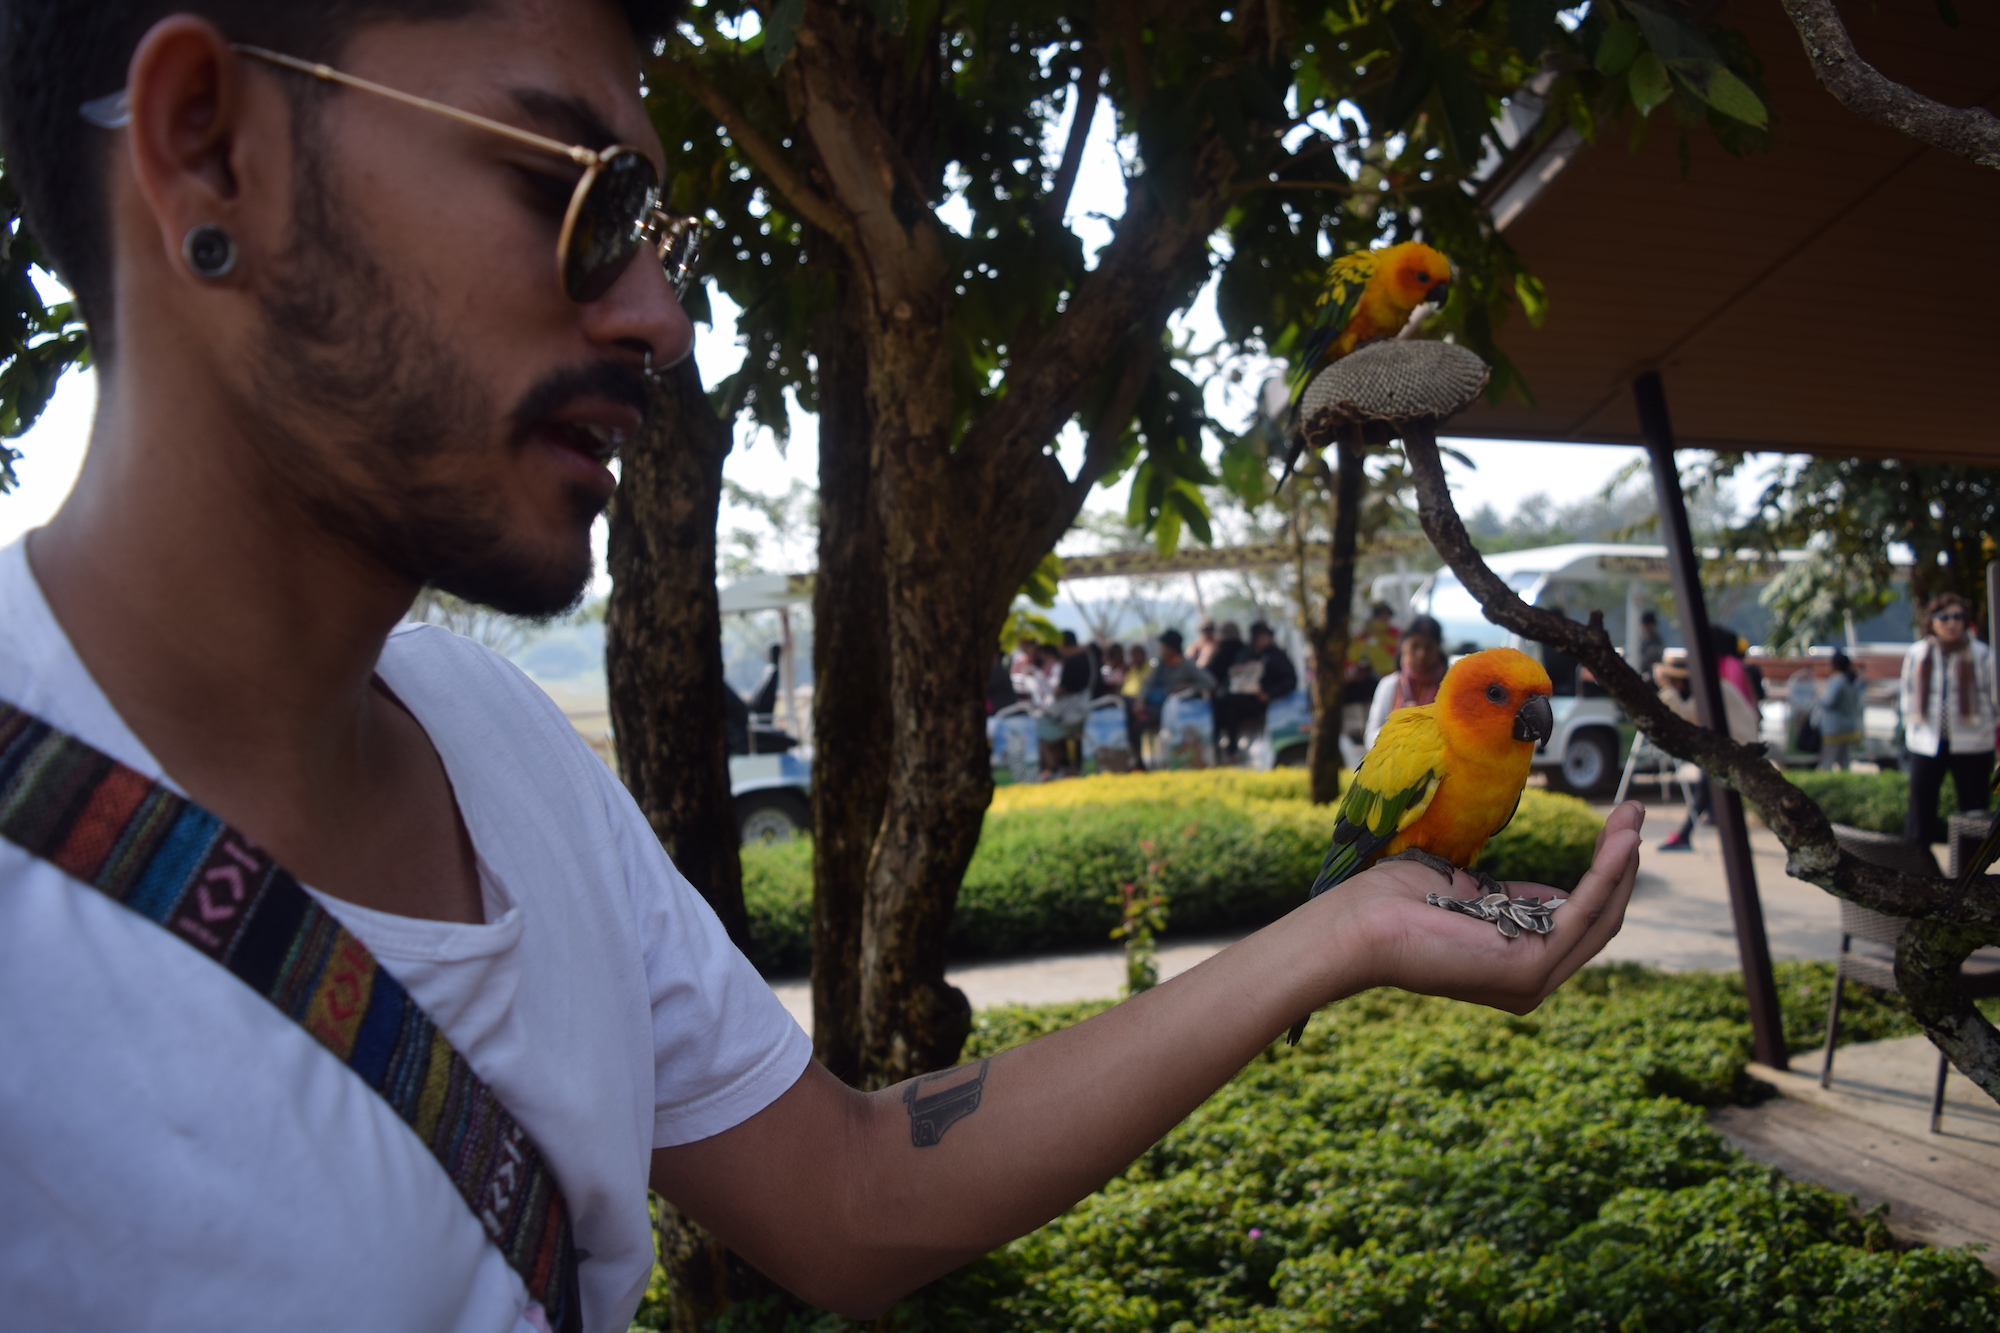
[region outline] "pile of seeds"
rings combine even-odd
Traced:
[[[1425,896],[1429,904],[1492,922],[1503,936],[1516,939],[1524,930],[1543,935],[1551,932],[1553,914],[1567,899],[1553,897],[1546,902],[1535,896],[1511,897],[1501,891],[1470,899],[1458,899],[1434,891]]]

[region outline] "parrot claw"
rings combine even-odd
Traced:
[[[1417,848],[1410,848],[1395,855],[1381,858],[1385,861],[1412,861],[1430,868],[1444,877],[1448,884],[1454,882],[1457,871],[1457,867],[1447,859]]]

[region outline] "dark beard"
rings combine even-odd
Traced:
[[[498,500],[457,479],[482,475],[481,456],[519,443],[526,411],[537,420],[607,375],[619,380],[616,400],[631,401],[636,374],[610,365],[557,374],[525,395],[519,410],[503,414],[462,360],[344,224],[315,128],[303,122],[296,133],[298,173],[292,240],[257,285],[266,331],[253,376],[251,411],[268,446],[268,461],[314,524],[417,586],[431,586],[507,614],[547,619],[578,605],[593,573],[587,542],[579,559],[537,552],[505,531]],[[566,496],[579,529],[587,529],[603,507],[597,496],[574,485]]]

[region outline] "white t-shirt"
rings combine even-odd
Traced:
[[[376,1093],[262,997],[151,922],[0,838],[0,1324],[12,1329],[525,1331],[528,1294],[427,1148]],[[524,1127],[551,1164],[571,1209],[586,1329],[626,1329],[653,1263],[645,1190],[652,1149],[704,1139],[748,1119],[792,1086],[810,1059],[810,1043],[669,861],[629,796],[539,689],[503,659],[438,627],[407,625],[389,637],[378,674],[423,725],[443,761],[479,860],[485,925],[405,919],[315,895],[401,981]],[[54,620],[19,542],[0,550],[0,696],[151,776],[161,770],[108,703]]]

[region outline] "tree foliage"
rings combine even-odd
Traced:
[[[18,192],[0,160],[0,494],[11,490],[17,481],[11,465],[21,454],[4,442],[24,435],[44,410],[63,371],[89,363],[89,341],[73,302],[44,303],[32,273],[42,266],[39,246],[25,227]]]
[[[1885,460],[1799,457],[1781,459],[1745,521],[1728,535],[1730,546],[1759,550],[1804,549],[1807,559],[1789,564],[1763,594],[1772,612],[1771,647],[1784,649],[1837,637],[1847,614],[1861,621],[1893,603],[1899,574],[1891,559],[1892,547],[1907,547],[1914,560],[1907,572],[1911,604],[1918,615],[1933,595],[1956,591],[1977,607],[1985,603],[1985,564],[1996,554],[1994,534],[2000,534],[2000,468]],[[1741,466],[1741,456],[1723,456],[1716,465],[1723,474]]]
[[[1151,190],[1171,206],[1194,189],[1192,144],[1216,133],[1237,164],[1206,268],[1183,276],[1185,301],[1211,270],[1218,273],[1217,308],[1227,339],[1285,358],[1309,329],[1328,260],[1339,252],[1421,236],[1453,256],[1460,278],[1437,327],[1494,364],[1493,394],[1528,392],[1494,339],[1515,307],[1538,319],[1546,298],[1464,184],[1518,147],[1501,142],[1495,119],[1530,84],[1548,107],[1531,143],[1567,124],[1589,139],[1671,102],[1682,131],[1706,120],[1732,149],[1760,147],[1767,122],[1754,60],[1732,33],[1698,27],[1673,0],[1593,0],[1573,25],[1560,22],[1554,0],[1431,4],[1370,0],[1332,7],[1309,4],[1115,6],[884,1],[846,6],[855,22],[888,30],[917,78],[906,114],[925,117],[923,160],[894,163],[896,208],[936,219],[955,278],[949,340],[958,438],[1009,392],[1010,374],[1069,306],[1094,263],[1074,219],[1063,219],[1081,145],[1076,116],[1109,102],[1131,189]],[[793,51],[804,5],[763,7],[740,0],[712,0],[691,7],[686,27],[654,68],[650,103],[673,156],[672,206],[708,215],[718,228],[708,272],[741,311],[746,362],[714,391],[718,409],[786,433],[785,391],[813,411],[815,322],[837,298],[830,273],[815,263],[798,192],[820,187],[777,72]],[[1209,537],[1201,487],[1222,480],[1203,459],[1204,430],[1225,455],[1268,445],[1212,428],[1199,389],[1167,343],[1098,478],[1107,485],[1134,471],[1130,518],[1170,547],[1182,531]],[[1080,416],[1088,421],[1134,347],[1113,360]],[[1228,479],[1253,495],[1270,482],[1237,466]]]

